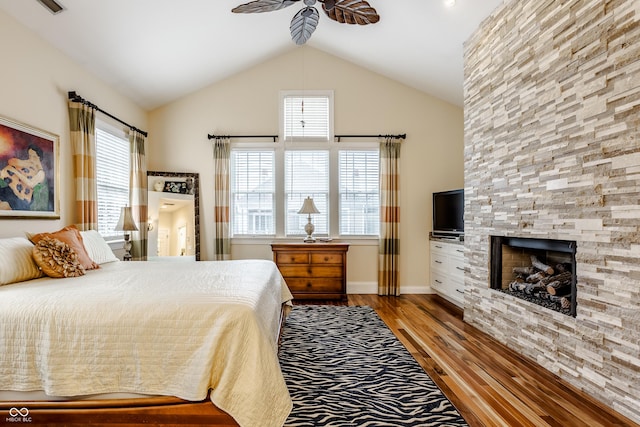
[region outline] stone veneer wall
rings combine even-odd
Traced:
[[[465,239],[467,265],[464,319],[616,410],[640,423],[640,0],[512,0],[506,2],[487,19],[465,45]],[[578,307],[575,319],[489,289],[489,235],[551,238],[577,241]]]

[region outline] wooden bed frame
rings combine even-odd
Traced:
[[[75,426],[104,426],[117,425],[121,427],[149,425],[160,426],[204,425],[211,426],[239,426],[232,417],[218,408],[209,399],[198,402],[191,402],[173,397],[154,397],[152,398],[104,400],[70,401],[57,402],[49,401],[35,401],[13,402],[0,401],[0,419],[20,425]]]
[[[160,396],[158,397],[120,399],[53,401],[0,401],[0,421],[15,425],[78,426],[117,426],[122,427],[145,426],[215,426],[220,427],[239,426],[232,417],[212,403],[209,398],[197,402],[193,402],[170,396]],[[286,317],[290,307],[283,303],[280,314],[278,341],[279,346]]]

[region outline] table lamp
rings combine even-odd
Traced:
[[[308,214],[308,223],[305,225],[304,229],[307,234],[304,240],[305,243],[313,243],[316,239],[312,235],[314,230],[314,226],[311,221],[311,214],[316,214],[321,213],[316,207],[311,197],[307,197],[304,201],[303,205],[297,214]]]
[[[130,240],[130,231],[139,231],[134,221],[131,208],[132,207],[122,207],[121,215],[118,222],[115,228],[116,231],[125,231],[124,238],[125,242],[124,243],[123,248],[125,252],[123,258],[124,261],[131,261],[132,257],[130,251],[132,247],[132,244]]]

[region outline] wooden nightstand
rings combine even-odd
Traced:
[[[346,280],[348,243],[272,243],[273,258],[294,297],[301,300],[317,299],[346,300]]]

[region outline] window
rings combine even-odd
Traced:
[[[330,91],[313,91],[302,94],[294,92],[287,92],[281,92],[281,134],[285,142],[298,142],[302,141],[311,142],[329,142],[332,135],[332,115],[333,93]]]
[[[129,205],[130,171],[130,154],[128,137],[124,131],[110,126],[103,122],[96,122],[96,173],[98,208],[98,231],[106,240],[120,237],[122,233],[114,230],[119,219],[122,207]]]
[[[330,90],[299,93],[287,91],[280,94],[280,113],[281,141],[276,144],[272,142],[234,142],[231,151],[231,227],[232,237],[297,237],[305,235],[304,230],[308,217],[298,213],[306,197],[312,197],[320,213],[312,216],[316,236],[379,237],[379,153],[377,141],[346,143],[333,143],[333,94]]]
[[[329,205],[329,150],[320,151],[302,150],[286,150],[285,155],[285,187],[286,232],[286,236],[304,235],[304,227],[308,221],[308,216],[298,213],[306,197],[311,197],[320,213],[312,216],[312,222],[315,228],[314,235],[328,235]]]
[[[380,202],[379,187],[379,151],[373,150],[366,151],[362,150],[340,150],[339,157],[340,235],[379,235],[379,206]]]
[[[275,194],[274,171],[274,150],[253,150],[241,151],[233,150],[231,156],[231,191],[232,231],[233,235],[275,235]]]

